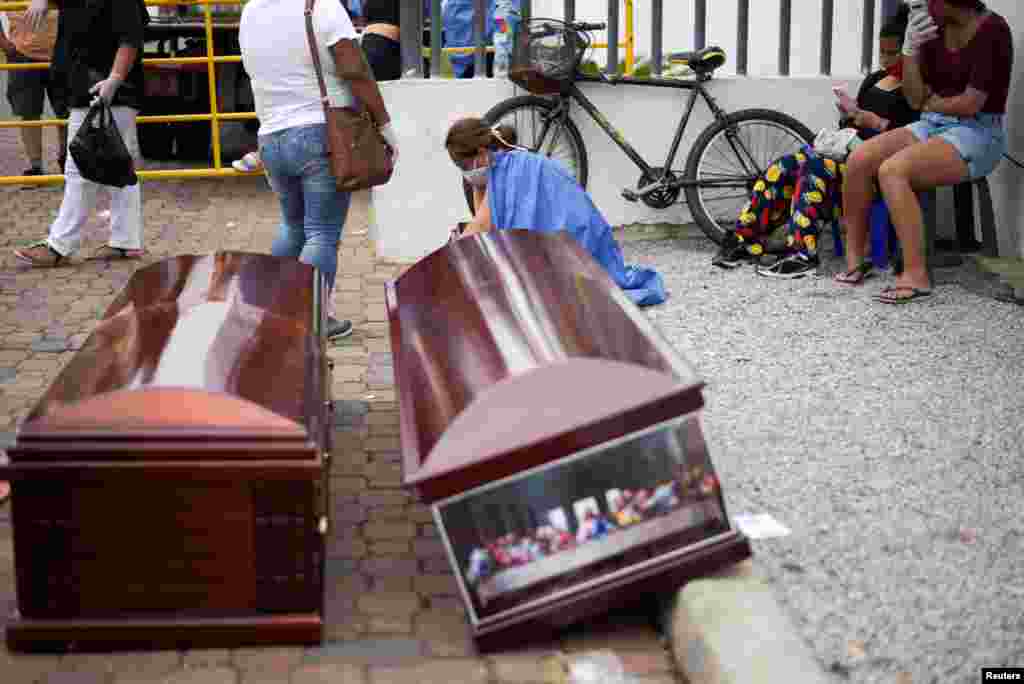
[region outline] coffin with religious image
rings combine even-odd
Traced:
[[[529,641],[601,611],[669,591],[685,581],[751,555],[748,541],[730,522],[700,426],[703,382],[594,260],[569,234],[510,230],[462,238],[429,255],[387,287],[387,304],[400,411],[404,482],[431,506],[478,647],[485,651]]]

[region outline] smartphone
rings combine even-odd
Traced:
[[[840,87],[833,87],[832,90],[836,98],[839,109],[844,112],[852,112],[857,110],[858,108],[856,101],[848,94],[844,88]]]

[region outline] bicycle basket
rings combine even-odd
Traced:
[[[552,94],[560,91],[564,83],[571,82],[589,44],[588,38],[560,20],[538,18],[529,21],[521,27],[516,42],[509,77],[513,82],[534,94]]]

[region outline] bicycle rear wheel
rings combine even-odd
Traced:
[[[568,116],[560,114],[555,101],[535,96],[519,96],[500,102],[482,117],[489,125],[510,124],[517,130],[517,144],[562,163],[566,169],[585,190],[588,179],[588,161],[583,139],[578,129]]]
[[[727,231],[732,230],[741,211],[750,198],[754,183],[773,162],[784,155],[797,152],[802,145],[812,143],[814,135],[803,123],[781,112],[763,109],[747,109],[730,114],[722,121],[717,121],[703,131],[694,144],[687,159],[685,179],[697,181],[685,189],[688,206],[695,221],[706,235],[716,243],[720,243]]]

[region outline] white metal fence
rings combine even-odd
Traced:
[[[714,0],[639,0],[635,4],[638,53],[649,59],[655,74],[660,73],[663,53],[674,50],[697,49],[713,44],[725,48],[730,58],[724,74],[753,75],[818,75],[866,73],[878,62],[875,47],[881,20],[894,12],[899,0],[773,0]],[[607,35],[602,37],[608,48],[597,60],[610,72],[619,67],[623,4],[622,0],[521,0],[522,15],[608,22]],[[442,0],[431,0],[428,13],[424,14],[424,2],[402,2],[403,72],[409,77],[423,77],[423,26],[441,26]],[[476,0],[476,74],[484,74],[486,6],[493,0]],[[441,75],[441,31],[429,32],[432,75]]]

